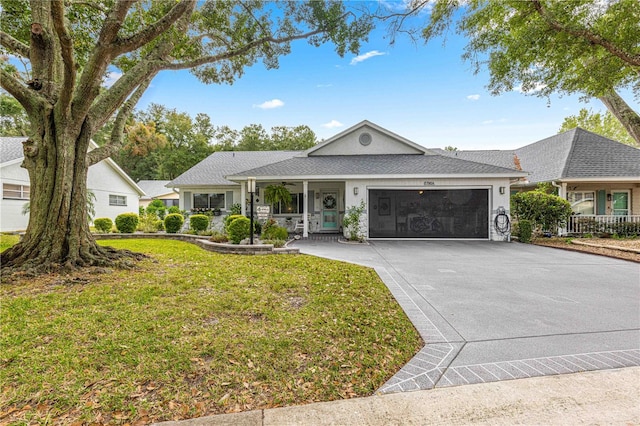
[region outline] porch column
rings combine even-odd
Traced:
[[[561,182],[561,185],[558,191],[558,193],[559,197],[565,200],[567,200],[567,183],[565,182]],[[568,229],[571,223],[567,223],[565,227],[561,227],[558,232],[560,236],[564,236],[568,235]]]
[[[304,179],[303,184],[303,237],[308,238],[309,231],[308,214],[308,181]]]
[[[242,215],[246,216],[246,186],[245,182],[241,182],[240,186],[241,192],[240,196],[241,200],[241,213]]]

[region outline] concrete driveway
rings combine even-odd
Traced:
[[[375,269],[413,322],[427,345],[378,391],[384,393],[548,375],[640,365],[640,264],[592,255],[524,244],[477,241],[378,241],[363,245],[341,244],[334,241],[302,240],[295,243],[302,253],[366,265]]]

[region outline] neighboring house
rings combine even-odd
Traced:
[[[506,238],[494,225],[496,216],[502,212],[509,213],[509,182],[528,175],[512,166],[504,167],[448,157],[427,149],[370,122],[364,121],[305,151],[233,152],[216,152],[177,178],[167,186],[180,189],[180,208],[189,211],[219,208],[227,212],[233,203],[241,203],[243,212],[247,213],[247,183],[250,178],[256,178],[255,206],[264,206],[263,191],[268,184],[284,184],[292,194],[293,201],[290,206],[280,205],[270,206],[272,215],[282,223],[300,220],[303,236],[308,236],[309,232],[342,232],[342,220],[347,209],[364,202],[366,207],[363,222],[366,239],[417,239],[442,238],[502,240]]]
[[[30,184],[27,170],[21,167],[23,159],[22,142],[27,139],[23,137],[0,137],[0,183],[2,187],[2,198],[0,206],[0,231],[12,231],[25,230],[28,224],[29,215],[22,214],[25,203],[29,202]],[[95,218],[102,217],[108,217],[113,220],[117,215],[127,212],[138,212],[138,199],[145,194],[122,169],[109,158],[90,167],[88,172],[87,187],[95,196]]]
[[[441,154],[456,158],[487,163],[505,167],[513,167],[517,164],[529,173],[526,179],[520,180],[511,185],[513,191],[534,189],[538,183],[550,183],[558,188],[558,194],[569,201],[575,214],[568,225],[567,232],[572,233],[587,232],[594,229],[593,223],[610,224],[623,222],[640,223],[640,149],[625,145],[580,128],[577,128],[514,150],[490,151],[446,151],[438,150]]]
[[[177,190],[165,187],[172,181],[166,180],[141,180],[136,183],[146,194],[139,199],[140,207],[146,208],[152,200],[161,200],[167,208],[173,206],[179,206],[179,194]]]

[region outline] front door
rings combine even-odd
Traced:
[[[629,215],[629,191],[622,191],[620,192],[612,192],[612,206],[613,214],[617,216],[624,216]]]
[[[322,231],[338,231],[338,204],[337,202],[338,198],[338,194],[334,191],[328,192],[322,192]]]

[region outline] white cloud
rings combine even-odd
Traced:
[[[267,109],[271,109],[278,108],[284,106],[284,102],[279,99],[271,99],[273,100],[266,101],[261,104],[253,104],[253,108]]]
[[[329,129],[336,128],[344,126],[343,123],[340,122],[336,120],[331,120],[330,122],[323,124],[322,123],[322,127],[329,128]]]
[[[119,72],[108,72],[106,76],[104,81],[103,86],[108,88],[112,86],[123,74]]]
[[[331,87],[334,85],[332,84],[317,84],[316,87],[319,88],[326,88]]]
[[[378,56],[386,55],[388,53],[384,52],[381,52],[377,50],[374,50],[355,57],[351,60],[350,65],[355,65],[360,62],[362,62],[373,57]]]
[[[479,100],[480,96],[479,94],[471,94],[473,95],[468,95],[467,98],[469,100],[475,101]]]
[[[486,121],[482,121],[481,124],[486,125],[491,124],[495,121],[493,120],[484,120]]]

